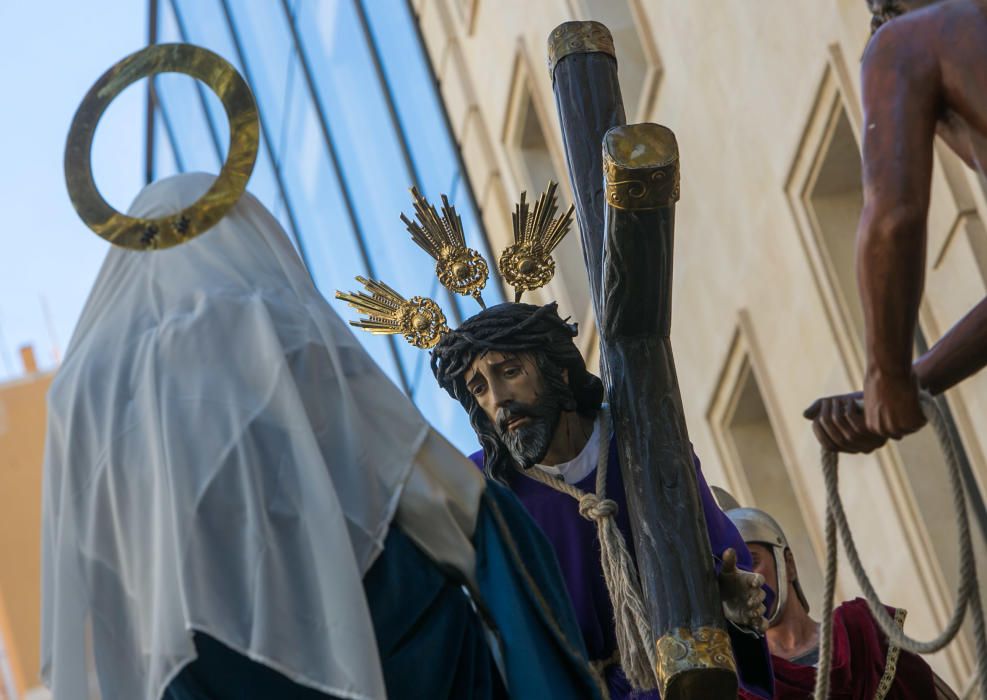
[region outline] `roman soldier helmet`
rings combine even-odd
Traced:
[[[790,548],[783,530],[776,520],[765,511],[755,508],[732,508],[725,513],[737,528],[744,542],[761,544],[769,548],[774,560],[777,577],[776,590],[777,602],[771,615],[766,618],[769,627],[775,624],[779,619],[787,601],[787,586],[781,584],[787,580],[787,570],[784,552]],[[797,597],[805,610],[809,612],[810,606],[797,578],[792,582]]]

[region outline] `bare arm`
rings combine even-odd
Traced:
[[[924,422],[917,398],[917,382],[912,370],[913,339],[924,281],[927,218],[933,162],[933,142],[939,110],[940,95],[938,65],[926,42],[921,40],[921,28],[903,17],[880,30],[874,37],[863,60],[862,75],[865,122],[863,154],[864,208],[858,228],[857,251],[857,279],[865,316],[867,365],[864,391],[866,427],[880,436],[897,438],[919,428]]]
[[[933,394],[942,393],[978,371],[987,365],[987,297],[980,302],[949,331],[926,353],[913,365],[920,386]]]
[[[913,364],[913,370],[920,386],[936,396],[987,366],[987,298],[985,298],[964,317],[927,352]],[[858,392],[817,399],[804,413],[804,417],[813,421],[813,428],[819,442],[829,450],[853,453],[868,453],[884,445],[886,438],[869,431],[856,404],[863,396]]]
[[[940,102],[938,65],[922,34],[922,26],[906,15],[886,25],[873,37],[863,60],[862,83],[864,109],[863,168],[864,206],[857,232],[857,280],[865,317],[867,362],[864,390],[865,414],[857,412],[858,393],[820,398],[805,411],[821,444],[828,449],[849,452],[869,452],[884,444],[888,437],[898,438],[921,427],[925,421],[918,400],[918,380],[912,368],[913,339],[924,281],[926,229],[933,161],[933,145]],[[934,362],[925,366],[933,371]]]

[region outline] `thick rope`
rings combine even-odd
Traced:
[[[610,424],[607,409],[602,407],[599,416],[600,451],[597,464],[596,493],[587,493],[575,486],[550,476],[535,467],[522,471],[525,475],[557,491],[567,494],[577,501],[580,515],[596,524],[601,553],[601,563],[608,592],[613,605],[616,637],[620,664],[627,679],[636,690],[653,690],[658,688],[657,669],[657,651],[650,629],[637,574],[624,538],[618,527],[614,516],[618,513],[618,503],[606,497],[606,479],[609,457],[609,440]]]
[[[832,510],[827,501],[827,508],[825,526],[825,534],[827,557],[827,565],[824,582],[824,593],[820,635],[820,649],[816,677],[816,682],[814,700],[826,700],[829,695],[830,672],[832,659],[832,633],[837,563],[837,545],[835,520],[831,516]],[[824,449],[823,460],[825,474],[827,453]]]
[[[886,611],[861,563],[838,491],[838,454],[824,449],[822,454],[823,472],[827,495],[826,530],[827,561],[821,631],[820,652],[814,699],[825,700],[828,696],[832,660],[832,622],[837,564],[837,530],[844,545],[850,566],[862,590],[873,615],[890,644],[916,654],[929,654],[941,650],[958,635],[969,604],[972,613],[977,661],[977,675],[982,700],[987,700],[987,637],[969,524],[964,487],[960,474],[957,450],[948,433],[944,417],[929,395],[921,395],[923,411],[944,447],[960,544],[959,580],[955,608],[943,632],[930,641],[919,641],[905,635]]]

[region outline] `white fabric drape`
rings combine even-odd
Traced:
[[[213,230],[177,248],[145,254],[113,248],[105,260],[50,393],[45,466],[43,542],[43,676],[59,700],[87,697],[87,639],[91,644],[104,699],[157,700],[172,677],[195,655],[190,630],[199,630],[309,686],[347,698],[382,698],[386,695],[361,578],[377,557],[417,459],[420,472],[402,505],[409,534],[430,553],[472,574],[471,536],[482,483],[466,460],[433,434],[413,404],[387,379],[315,288],[277,221],[247,194]],[[208,189],[213,176],[193,173],[150,184],[135,200],[130,214],[151,217],[176,213]],[[459,532],[429,532],[429,522],[452,523]]]

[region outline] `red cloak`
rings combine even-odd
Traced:
[[[933,672],[921,657],[899,649],[893,671],[890,667],[887,640],[871,613],[865,600],[858,598],[843,604],[834,611],[833,638],[833,660],[830,677],[830,699],[835,700],[873,700],[883,679],[887,678],[890,686],[884,698],[888,700],[928,700],[936,697]],[[771,656],[772,666],[775,676],[775,700],[804,700],[812,697],[816,675],[815,667],[797,665],[779,657]],[[888,607],[889,614],[903,622],[904,612]],[[740,697],[751,697],[742,693]]]

